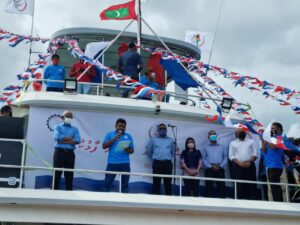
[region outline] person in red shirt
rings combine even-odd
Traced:
[[[91,82],[92,78],[96,77],[96,71],[94,66],[92,65],[90,69],[78,80],[78,79],[80,76],[85,70],[85,69],[89,67],[90,65],[89,63],[85,63],[84,60],[80,59],[80,61],[79,61],[73,65],[70,71],[70,77],[74,77],[76,78],[78,82]],[[89,94],[91,87],[89,84],[79,84],[78,87],[78,92],[82,94]]]

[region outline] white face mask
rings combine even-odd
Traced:
[[[64,121],[66,124],[71,124],[72,122],[72,118],[68,118],[66,117],[65,116]]]
[[[195,144],[193,143],[188,143],[188,145],[187,145],[189,149],[193,149],[195,146]]]

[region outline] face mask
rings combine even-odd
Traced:
[[[71,124],[72,122],[72,118],[68,118],[66,117],[65,116],[64,121],[66,124]]]
[[[241,140],[244,140],[246,137],[246,132],[242,131],[238,134],[238,138]]]
[[[188,143],[188,145],[187,145],[189,149],[194,149],[195,145],[194,143]]]
[[[159,128],[158,133],[160,137],[165,137],[167,134],[167,130],[165,129],[160,129]]]
[[[217,135],[214,134],[209,136],[210,141],[214,142],[217,141]]]

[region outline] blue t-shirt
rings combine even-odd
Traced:
[[[129,145],[130,148],[134,148],[133,140],[131,135],[125,132],[120,136],[119,140],[116,140],[109,148],[108,163],[111,164],[129,163],[130,162],[128,153],[123,150],[125,149],[119,148],[119,142],[124,141],[128,141],[130,142]],[[107,133],[103,142],[104,143],[111,140],[112,139],[116,136],[118,132],[116,131],[111,132]]]
[[[151,87],[156,90],[158,90],[158,84],[156,82],[152,82],[148,79],[146,75],[143,75],[142,77],[141,75],[140,82],[141,83],[147,86]]]
[[[139,80],[138,71],[137,65],[142,65],[142,60],[140,54],[135,51],[129,50],[123,54],[119,59],[118,65],[120,66],[123,72],[123,75],[127,75],[131,77],[132,79]]]
[[[273,149],[271,149],[267,144],[267,168],[277,168],[282,169],[283,167],[283,163],[282,158],[283,154],[283,150],[279,148]]]
[[[59,80],[64,81],[65,79],[65,69],[63,66],[59,65],[51,65],[47,67],[44,73],[44,79],[55,80]],[[49,87],[64,88],[64,83],[54,82],[46,82],[48,88]]]
[[[261,149],[260,160],[262,160],[262,166],[261,175],[266,175],[267,158],[267,153],[265,152]]]
[[[184,150],[181,154],[181,160],[185,163],[188,168],[198,168],[199,163],[202,158],[202,155],[200,151],[198,150],[191,151],[187,150]]]

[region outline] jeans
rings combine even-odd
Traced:
[[[108,163],[107,166],[106,171],[121,172],[130,172],[130,164],[128,163],[112,164]],[[108,192],[110,191],[114,180],[116,176],[115,174],[106,174],[105,177],[103,190],[104,192]],[[122,175],[121,182],[121,187],[122,193],[128,193],[128,187],[129,179],[129,175]]]
[[[78,87],[77,92],[80,94],[89,94],[91,89],[91,86],[88,84],[79,84]]]

